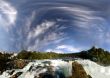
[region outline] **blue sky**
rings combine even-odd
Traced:
[[[109,6],[110,1],[108,0],[59,0],[0,0],[0,50],[3,51],[10,51],[17,52],[23,49],[27,50],[38,51],[53,51],[61,53],[76,52],[89,49],[93,46],[99,47],[104,49],[110,51],[110,4]]]

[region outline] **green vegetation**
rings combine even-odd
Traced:
[[[110,65],[110,52],[106,51],[103,50],[105,49],[92,47],[90,50],[82,52],[81,53],[85,54],[87,59],[89,59],[103,65]]]
[[[44,52],[38,52],[34,51],[34,52],[23,50],[18,54],[19,55],[15,58],[20,59],[27,59],[31,60],[36,59],[40,60],[41,59],[49,59],[58,58],[59,56],[59,54],[52,52],[46,52],[48,53]]]
[[[3,53],[5,54],[0,53],[0,70],[1,72],[0,73],[7,69],[8,67],[8,63],[11,61],[10,56],[13,54]]]
[[[89,59],[98,63],[99,64],[106,65],[110,65],[110,60],[109,62],[110,58],[110,53],[108,51],[104,51],[102,48],[98,48],[92,47],[92,48],[86,51],[82,51],[78,53],[72,53],[64,54],[60,54],[52,52],[38,52],[34,51],[34,52],[23,50],[20,52],[16,58],[19,59],[31,59],[29,60],[36,59],[55,59],[60,58],[58,59],[62,58],[66,58],[64,59],[68,58],[72,59],[70,58],[76,58]]]

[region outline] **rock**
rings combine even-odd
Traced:
[[[9,78],[18,78],[22,73],[23,72],[18,72],[11,77]]]
[[[92,78],[89,74],[88,77],[88,78]]]
[[[14,70],[10,70],[8,73],[11,75],[16,71]]]
[[[77,62],[73,62],[72,65],[72,78],[92,78],[89,74],[88,76],[82,65]]]
[[[52,74],[48,73],[41,73],[40,75],[39,73],[39,78],[55,78]]]
[[[27,61],[19,59],[18,60],[14,60],[14,68],[16,68],[20,69],[25,68],[23,67],[27,65]]]

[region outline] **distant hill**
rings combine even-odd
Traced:
[[[106,65],[110,65],[110,60],[109,62],[110,58],[110,53],[109,52],[104,50],[105,49],[93,47],[92,48],[86,51],[82,51],[78,53],[73,53],[63,54],[52,52],[46,52],[48,53],[44,52],[35,52],[37,51],[34,52],[23,50],[19,53],[18,54],[16,57],[18,59],[61,59],[64,58],[62,59],[66,58],[64,59],[69,58],[71,59],[72,58],[76,58],[89,59],[93,61],[99,63],[97,64]]]
[[[102,65],[110,65],[110,52],[103,50],[105,49],[99,48],[92,47],[92,48],[86,51],[83,51],[79,53],[79,57],[85,59],[89,59],[98,63]]]
[[[92,48],[86,51],[82,51],[78,53],[72,53],[63,55],[66,57],[66,56],[70,57],[74,57],[72,58],[76,57],[77,58],[88,59],[97,63],[101,65],[108,66],[106,65],[110,65],[110,52],[103,50],[105,49],[93,47]]]

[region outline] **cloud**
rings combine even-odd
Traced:
[[[11,25],[15,23],[16,18],[17,14],[17,10],[9,3],[3,0],[0,0],[0,26],[5,27],[5,29],[7,29],[8,31],[8,29]]]
[[[50,34],[43,35],[43,39],[40,39],[40,37],[36,38],[35,37],[35,42],[33,43],[36,43],[31,46],[29,45],[28,49],[31,50],[29,49],[34,50],[39,49],[45,47],[43,46],[48,46],[52,44],[56,45],[57,44],[58,44],[62,41],[66,39],[66,38],[61,37],[65,35],[62,33],[55,33],[54,31],[52,32],[48,33]],[[40,45],[37,45],[38,44]]]
[[[75,46],[67,45],[61,45],[56,47],[57,50],[62,49],[64,49],[69,52],[69,51],[72,52],[78,52],[82,49],[78,48],[74,47]]]
[[[29,32],[28,38],[32,38],[37,37],[45,32],[46,30],[55,25],[55,22],[51,21],[46,21],[42,23],[41,24],[36,26],[36,27],[33,31]]]
[[[81,38],[82,36],[84,40],[85,38],[83,37],[87,37],[90,41],[91,39],[92,43],[96,43],[94,44],[100,46],[103,45],[104,45],[105,42],[109,40],[110,39],[106,37],[108,39],[105,39],[105,35],[104,33],[106,32],[110,32],[110,31],[107,31],[106,26],[107,26],[109,25],[106,18],[102,16],[105,14],[100,8],[100,10],[96,10],[93,8],[92,7],[94,6],[89,6],[89,7],[81,5],[72,5],[74,6],[66,7],[68,6],[62,7],[58,7],[61,9],[66,10],[64,11],[70,13],[71,17],[73,17],[72,21],[71,19],[72,23],[71,21],[72,24],[70,24],[74,27],[72,27],[73,29],[76,28],[80,34],[77,34],[77,37],[78,35],[80,39],[77,40],[81,40]],[[89,41],[85,41],[87,42],[91,43]],[[106,10],[105,11],[106,13]]]
[[[59,42],[63,40],[64,38],[63,39],[64,33],[61,32],[59,33],[52,31],[54,32],[50,32],[45,36],[44,37],[43,41],[48,42],[52,42],[50,41],[58,43]]]
[[[94,15],[96,11],[94,11],[87,7],[80,5],[75,5],[73,4],[72,6],[68,6],[62,7],[64,5],[59,6],[55,6],[49,7],[47,6],[43,8],[42,7],[40,8],[39,9],[36,14],[36,11],[32,12],[32,14],[31,19],[30,17],[27,23],[26,22],[26,27],[28,28],[23,29],[24,32],[24,30],[26,31],[28,35],[27,36],[27,42],[25,44],[27,45],[27,49],[35,50],[45,46],[47,45],[48,47],[48,45],[53,44],[55,45],[59,43],[63,40],[65,40],[64,35],[66,34],[64,33],[69,33],[68,28],[69,30],[69,24],[68,26],[63,22],[67,22],[71,21],[73,22],[72,25],[73,27],[71,29],[73,28],[74,29],[76,25],[76,27],[85,28],[90,28],[89,24],[94,22],[92,21],[96,19],[98,20],[102,20],[102,21],[104,20],[100,17]],[[47,18],[48,19],[42,18],[43,22],[34,26],[34,28],[31,28],[31,26],[34,20],[39,20],[38,16],[42,16],[44,15],[39,15],[43,12],[45,17],[49,16],[45,14],[49,14],[47,13],[52,11],[50,10],[55,10],[57,12],[57,10],[59,10],[63,12],[63,13],[55,13],[57,17],[58,14],[58,18],[54,18],[53,16],[52,19],[56,19],[56,21],[52,21]],[[74,47],[69,46],[65,46],[67,47],[63,48],[69,51],[80,51]],[[69,15],[73,18],[71,19],[63,19],[62,17],[68,16],[66,17],[69,17]],[[66,28],[68,32],[62,33],[65,28],[66,31]],[[66,16],[63,16],[62,15],[60,19],[60,16],[61,14]],[[54,30],[51,30],[51,28],[54,28]],[[34,19],[36,18],[36,15],[38,19]],[[70,38],[70,35],[66,35],[69,36]],[[65,24],[65,26],[62,25]],[[49,33],[47,32],[48,30],[49,32]],[[61,24],[62,23],[64,24]]]
[[[82,49],[78,47],[82,47],[86,48],[89,47],[95,43],[97,45],[106,45],[110,43],[110,38],[109,33],[110,31],[106,31],[109,30],[109,24],[109,20],[106,19],[106,17],[109,18],[109,13],[108,11],[106,15],[106,10],[108,10],[109,9],[105,9],[107,5],[104,4],[107,2],[102,3],[99,1],[95,2],[95,1],[69,1],[54,1],[54,3],[53,5],[53,1],[43,1],[45,2],[39,1],[38,2],[31,0],[33,1],[28,0],[18,1],[10,0],[12,1],[4,0],[0,0],[0,31],[3,28],[7,30],[12,27],[12,29],[9,31],[11,32],[6,34],[10,36],[8,36],[4,35],[4,32],[1,33],[2,36],[3,33],[3,37],[6,36],[6,40],[12,37],[12,42],[13,46],[9,46],[9,48],[11,47],[18,50],[24,49],[29,50],[41,50],[45,51],[45,49],[49,49],[48,51],[53,50],[51,51],[66,52],[77,52],[81,50]],[[99,5],[104,5],[103,8]],[[73,42],[75,44],[72,46]],[[15,26],[13,27],[12,26],[15,24]],[[78,46],[73,46],[76,45]]]
[[[54,40],[57,38],[57,34],[52,32],[46,35],[46,36],[42,34],[46,34],[44,33],[51,27],[55,25],[55,22],[53,21],[45,21],[40,24],[35,27],[37,28],[32,29],[34,30],[29,31],[28,38],[27,36],[28,48],[27,46],[28,50],[34,50],[39,49],[40,46],[43,46],[50,43],[48,42]],[[35,43],[31,45],[31,42],[33,42]],[[43,39],[40,38],[43,36]],[[38,46],[38,44],[39,44],[39,45]]]
[[[26,27],[25,32],[28,33],[30,31],[31,25],[35,18],[36,12],[34,10],[29,18],[29,15],[27,18],[26,16],[26,21],[25,25]]]
[[[51,49],[47,49],[46,52],[52,52],[61,53],[65,53],[61,50],[57,50]]]
[[[76,52],[80,52],[82,50],[80,46],[80,48],[73,47],[75,46],[67,45],[58,45],[57,47],[53,48],[49,48],[44,51],[49,52],[64,53],[70,53],[73,52],[71,53]]]
[[[58,9],[66,11],[64,12],[70,14],[73,19],[74,20],[71,20],[73,24],[73,26],[74,26],[84,29],[92,29],[90,28],[94,26],[95,28],[94,24],[95,24],[99,25],[99,21],[102,25],[104,21],[105,23],[106,21],[106,20],[103,16],[99,15],[103,12],[99,10],[97,11],[96,12],[93,8],[92,10],[91,7],[87,7],[82,5],[75,5],[75,4],[71,6],[66,6],[62,7],[64,6],[60,7],[57,7]]]

